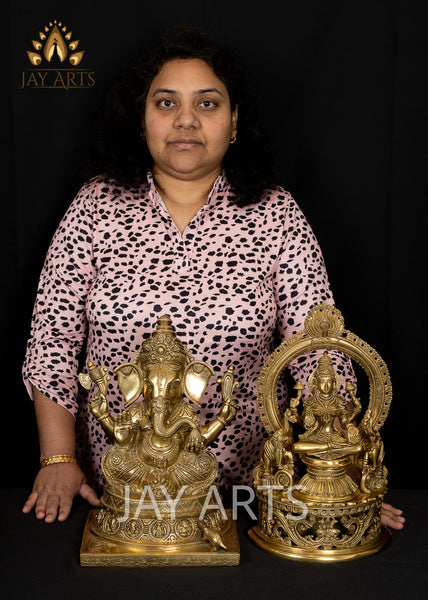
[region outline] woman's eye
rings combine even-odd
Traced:
[[[168,99],[164,99],[159,101],[159,106],[166,108],[169,108],[173,106],[174,104],[172,100]]]
[[[205,100],[200,103],[200,105],[204,108],[213,108],[216,106],[214,102],[209,100]]]

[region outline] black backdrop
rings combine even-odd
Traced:
[[[422,453],[426,443],[425,328],[425,174],[428,156],[427,140],[426,21],[422,12],[424,2],[381,0],[230,1],[175,0],[53,1],[9,2],[9,59],[3,62],[3,81],[8,83],[2,98],[3,182],[2,222],[3,226],[3,318],[2,432],[7,450],[3,464],[2,486],[29,486],[38,464],[38,448],[32,407],[19,376],[37,283],[49,241],[59,221],[81,183],[80,172],[93,131],[93,123],[107,87],[120,66],[136,57],[140,48],[175,22],[197,25],[228,42],[243,57],[250,69],[255,96],[260,102],[262,117],[276,147],[283,184],[294,195],[310,222],[323,249],[338,308],[344,313],[345,325],[375,348],[389,365],[394,393],[390,415],[383,429],[391,487],[426,487],[427,477]],[[80,67],[94,71],[95,85],[86,89],[20,89],[23,70],[31,68],[26,52],[42,27],[54,19],[62,20],[85,53]]]

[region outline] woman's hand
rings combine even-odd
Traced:
[[[23,513],[29,513],[34,507],[36,517],[50,523],[56,520],[64,521],[69,515],[74,497],[80,495],[94,506],[99,506],[100,502],[94,490],[87,485],[84,474],[76,463],[55,463],[41,468],[35,479],[32,491],[23,507]],[[41,458],[58,455],[75,455],[75,423],[74,418],[70,412],[46,396],[35,388],[33,388],[35,410],[39,432],[40,450]]]
[[[32,491],[22,509],[24,513],[29,513],[34,507],[36,517],[50,523],[56,520],[61,521],[66,520],[69,515],[74,497],[79,495],[86,500],[93,506],[99,506],[100,502],[95,492],[86,482],[84,474],[78,465],[73,463],[58,463],[49,465],[41,469],[35,479]]]
[[[389,527],[393,529],[399,530],[404,527],[405,519],[402,515],[402,510],[396,508],[386,503],[382,503],[381,512],[381,522],[384,526]]]

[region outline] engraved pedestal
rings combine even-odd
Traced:
[[[390,534],[380,523],[379,516],[382,497],[366,497],[362,493],[352,501],[340,503],[312,503],[308,502],[301,506],[294,500],[296,493],[290,501],[279,493],[274,493],[271,505],[265,493],[259,493],[259,523],[248,532],[250,538],[256,545],[273,554],[296,560],[314,562],[332,562],[345,561],[365,557],[380,551],[389,543]]]
[[[86,566],[133,567],[168,566],[235,566],[239,564],[240,557],[239,542],[236,530],[236,524],[231,518],[231,511],[226,511],[228,518],[225,525],[221,531],[222,538],[227,550],[220,549],[216,551],[205,541],[175,544],[172,536],[170,542],[153,543],[145,545],[119,542],[106,539],[94,533],[94,525],[98,510],[92,510],[89,514],[85,527],[80,552],[80,565]],[[156,518],[146,527],[153,532],[156,527]],[[182,521],[181,526],[185,529],[187,524]],[[132,530],[132,523],[127,527]],[[160,529],[164,528],[160,524]]]

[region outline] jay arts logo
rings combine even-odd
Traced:
[[[68,90],[75,89],[92,88],[95,84],[95,76],[92,70],[79,67],[86,51],[80,48],[80,40],[75,38],[72,31],[60,21],[54,20],[39,30],[37,39],[32,40],[33,51],[27,50],[28,59],[33,68],[23,69],[20,89],[28,88],[49,89],[64,89]]]

